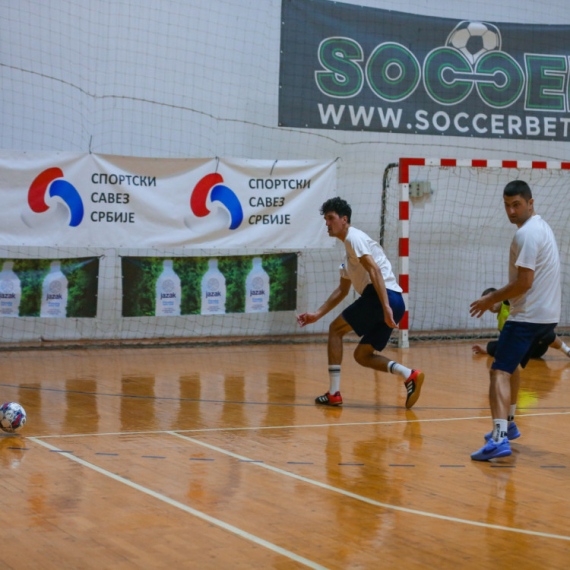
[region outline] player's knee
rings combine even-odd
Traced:
[[[365,349],[362,345],[358,345],[353,355],[356,362],[363,366],[367,366],[371,352]]]
[[[364,366],[365,359],[364,355],[359,352],[357,348],[354,353],[353,355],[356,362],[361,365]]]
[[[335,320],[330,324],[329,329],[329,334],[335,336],[341,337],[344,336],[345,332],[344,328],[343,323],[339,323]]]

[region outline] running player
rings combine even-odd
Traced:
[[[348,294],[352,285],[361,296],[330,324],[328,337],[329,391],[315,399],[316,404],[337,406],[343,404],[340,389],[341,364],[343,355],[343,336],[353,329],[362,338],[354,353],[355,360],[362,366],[397,375],[403,378],[407,392],[406,407],[411,408],[419,398],[425,375],[421,371],[411,369],[373,352],[383,350],[387,344],[392,331],[404,315],[405,307],[401,289],[392,271],[391,265],[380,245],[363,232],[351,226],[351,206],[342,198],[331,198],[322,205],[320,212],[324,217],[329,236],[337,238],[345,244],[346,260],[340,267],[340,284],[317,311],[298,315],[298,322],[301,327],[317,321],[339,304]]]
[[[555,329],[560,317],[561,301],[560,263],[558,249],[554,235],[550,227],[534,210],[534,202],[530,188],[526,182],[517,180],[506,185],[503,192],[504,206],[509,220],[518,227],[510,247],[509,274],[509,283],[500,289],[487,294],[470,305],[470,315],[478,318],[496,303],[510,299],[510,312],[500,334],[493,363],[491,367],[489,396],[493,422],[493,431],[486,436],[487,442],[481,449],[471,455],[472,460],[481,461],[511,455],[510,441],[521,436],[514,421],[520,378],[519,366],[525,367],[536,344]]]

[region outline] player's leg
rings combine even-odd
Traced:
[[[386,346],[393,330],[384,322],[383,308],[374,290],[374,295],[370,297],[368,305],[368,318],[375,314],[375,319],[372,325],[368,327],[354,353],[355,360],[361,365],[372,369],[397,375],[403,379],[407,393],[406,408],[412,407],[419,398],[424,379],[424,375],[421,371],[408,368],[400,363],[391,360],[375,352],[381,352]],[[388,289],[388,297],[395,321],[399,323],[405,312],[405,305],[401,294]]]
[[[484,447],[471,455],[473,460],[484,461],[495,458],[511,455],[508,435],[509,429],[509,416],[513,417],[520,384],[519,364],[523,369],[528,362],[534,346],[538,340],[554,329],[554,325],[546,325],[531,323],[525,323],[508,321],[501,332],[498,343],[495,358],[490,371],[490,383],[489,396],[493,422],[493,431],[487,435],[488,441]],[[512,440],[520,435],[516,429],[517,434]]]
[[[343,336],[351,330],[351,327],[340,314],[331,324],[329,328],[328,344],[329,386],[329,390],[323,395],[316,398],[315,403],[323,405],[330,405],[337,406],[342,404],[342,397],[340,393],[340,384],[341,366],[343,355]]]
[[[550,345],[553,348],[555,348],[563,352],[566,356],[570,357],[570,347],[565,344],[559,336],[555,334],[554,339]]]
[[[404,381],[404,385],[407,392],[406,407],[411,408],[417,401],[420,395],[424,379],[424,375],[421,371],[408,368],[379,354],[375,354],[375,350],[381,350],[374,347],[382,344],[375,342],[375,346],[366,343],[364,338],[357,347],[354,353],[355,360],[361,365],[365,367],[384,372],[388,372],[400,376]],[[366,340],[372,335],[367,335]]]

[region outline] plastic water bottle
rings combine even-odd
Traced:
[[[21,285],[20,280],[13,270],[13,261],[5,261],[0,272],[0,317],[18,317],[21,298]]]
[[[42,292],[42,297],[40,315],[41,317],[60,318],[66,318],[68,295],[68,281],[61,270],[59,261],[53,261],[50,266],[50,271],[43,281]]]
[[[262,312],[269,312],[269,303],[270,287],[269,276],[262,267],[262,259],[256,256],[253,260],[253,267],[246,279],[246,292],[245,313]]]
[[[172,316],[181,314],[181,283],[180,279],[173,269],[173,261],[166,259],[163,262],[163,270],[156,283],[156,295],[155,316]]]
[[[208,259],[209,268],[203,277],[201,283],[201,314],[225,314],[226,294],[226,285],[225,278],[218,268],[218,259]]]

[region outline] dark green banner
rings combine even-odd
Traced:
[[[0,259],[0,317],[88,318],[95,318],[97,311],[97,286],[99,270],[99,258],[76,258],[73,259]]]
[[[157,257],[122,257],[123,304],[122,315],[126,317],[189,315],[193,314],[214,315],[233,313],[258,313],[280,311],[292,311],[296,309],[297,269],[297,253],[255,256],[195,257],[161,258]]]

